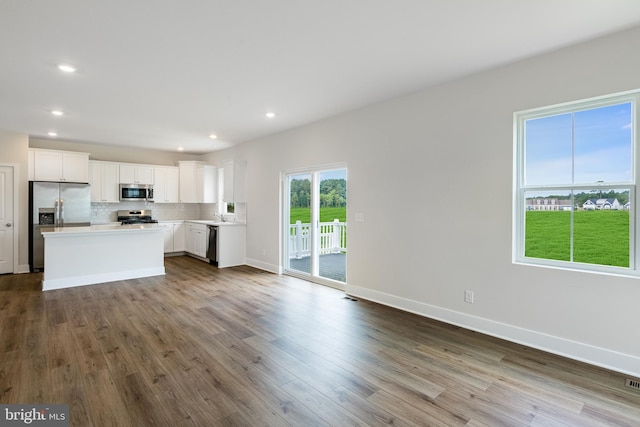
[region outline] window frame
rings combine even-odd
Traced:
[[[638,200],[638,179],[637,170],[639,163],[637,141],[638,108],[640,99],[640,90],[626,92],[543,107],[515,112],[513,116],[514,147],[513,184],[513,239],[512,258],[513,263],[599,273],[604,273],[640,277],[640,263],[638,259],[640,255],[640,238],[637,234],[637,217],[636,200]],[[525,122],[528,120],[598,108],[623,103],[631,103],[631,123],[632,127],[631,140],[631,180],[626,182],[595,183],[579,184],[525,185]],[[595,188],[605,190],[629,188],[629,267],[614,266],[528,257],[525,256],[526,208],[526,199],[525,194],[529,191],[572,191],[576,193],[582,190],[591,190]]]

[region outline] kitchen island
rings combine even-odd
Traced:
[[[164,275],[163,229],[154,224],[139,224],[135,225],[98,225],[83,227],[52,228],[42,232],[45,243],[45,251],[43,291],[144,277]]]

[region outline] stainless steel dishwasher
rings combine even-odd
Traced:
[[[212,225],[208,225],[209,233],[209,237],[207,249],[206,256],[209,260],[210,264],[217,266],[218,264],[218,247],[217,243],[218,235],[218,226]]]

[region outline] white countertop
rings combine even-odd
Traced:
[[[146,231],[162,231],[162,229],[155,224],[134,224],[130,225],[110,224],[104,224],[100,225],[95,225],[80,227],[58,227],[46,228],[40,229],[43,237],[81,235],[87,235],[105,233],[126,233]]]
[[[158,224],[174,223],[178,223],[187,222],[204,224],[209,225],[224,226],[228,226],[237,225],[246,226],[246,222],[240,222],[224,221],[224,222],[212,220],[183,220],[158,220]],[[111,226],[122,227],[120,222],[110,222],[106,223],[97,223],[90,225],[93,227],[100,227]],[[149,226],[154,224],[144,224],[142,225]]]
[[[184,220],[184,222],[189,222],[202,224],[220,226],[244,226],[247,224],[243,222],[218,221],[212,220]]]

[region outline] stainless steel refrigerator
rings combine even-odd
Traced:
[[[90,225],[91,208],[90,189],[90,184],[43,182],[30,181],[29,186],[29,207],[30,211],[29,222],[29,260],[31,272],[44,271],[44,239],[41,232],[54,227],[73,227]]]

